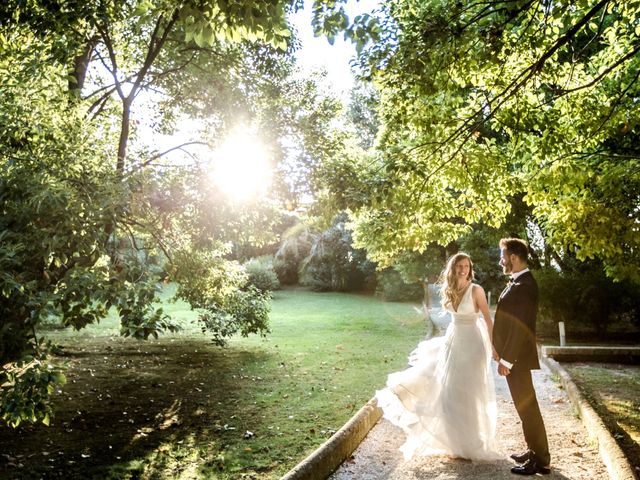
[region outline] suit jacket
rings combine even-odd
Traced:
[[[525,272],[507,286],[500,296],[496,308],[493,332],[493,344],[499,356],[509,362],[514,364],[514,368],[539,369],[540,367],[536,344],[536,322],[539,297],[537,284],[531,272]]]

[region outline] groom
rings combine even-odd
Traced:
[[[528,249],[526,242],[515,238],[505,238],[500,241],[501,254],[500,263],[505,274],[511,275],[511,280],[500,296],[497,304],[493,332],[493,343],[498,356],[498,373],[506,378],[515,407],[520,418],[528,450],[521,454],[510,455],[519,465],[511,469],[512,473],[521,475],[550,474],[550,457],[545,427],[539,408],[532,380],[531,369],[540,369],[535,337],[538,302],[538,285],[527,267]]]

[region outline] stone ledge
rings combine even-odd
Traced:
[[[640,364],[640,347],[630,346],[541,346],[542,354],[548,357],[552,357],[558,361],[572,362],[581,361],[604,362],[609,362],[629,364]]]
[[[556,361],[542,354],[541,359],[549,368],[553,372],[558,375],[563,386],[573,406],[591,438],[597,443],[599,453],[607,469],[611,480],[632,480],[636,479],[633,469],[628,460],[604,424],[602,420],[584,398],[566,370]],[[546,347],[541,347],[544,353]]]
[[[377,402],[372,398],[335,434],[283,476],[280,480],[324,480],[350,456],[382,416],[382,411],[377,406]],[[568,348],[566,347],[547,347],[543,346],[541,359],[553,373],[557,374],[576,412],[587,430],[590,437],[597,443],[600,456],[605,464],[611,480],[634,480],[636,477],[629,462],[598,415],[583,397],[568,373],[559,363],[545,354],[549,348]]]
[[[382,410],[378,408],[376,400],[372,398],[339,430],[328,440],[281,478],[281,480],[324,480],[348,458],[358,446],[371,429],[382,416]]]

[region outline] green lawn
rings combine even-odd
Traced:
[[[0,427],[0,443],[6,452],[0,459],[0,476],[83,478],[247,478],[264,479],[279,478],[338,429],[383,385],[388,372],[404,368],[407,354],[425,334],[425,325],[414,304],[383,302],[369,296],[290,290],[275,292],[271,317],[271,334],[266,337],[233,338],[227,348],[216,347],[200,333],[195,317],[183,304],[167,304],[167,309],[187,325],[183,332],[146,343],[117,337],[118,324],[114,317],[80,332],[61,331],[49,335],[63,347],[59,361],[68,363],[68,383],[56,397],[57,413],[50,427],[24,425],[15,431]]]
[[[576,362],[563,364],[581,391],[599,415],[636,470],[640,472],[640,366],[634,365],[626,365]]]

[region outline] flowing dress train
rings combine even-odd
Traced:
[[[377,405],[383,409],[384,417],[404,430],[407,440],[400,449],[407,460],[414,455],[442,454],[474,460],[493,460],[504,458],[498,451],[495,439],[497,408],[491,361],[491,346],[485,323],[475,310],[470,285],[464,295],[457,310],[449,309],[452,319],[444,335],[421,342],[409,357],[409,366],[406,370],[390,374],[385,388],[376,392]]]

